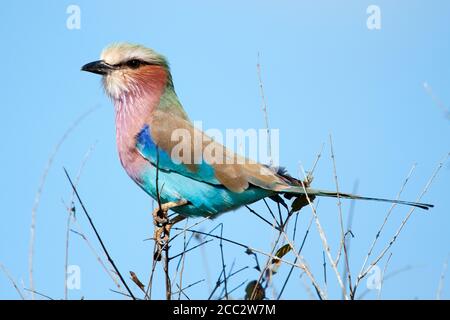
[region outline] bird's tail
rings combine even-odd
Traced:
[[[399,204],[411,206],[426,210],[427,210],[435,206],[430,204],[398,200],[387,199],[361,196],[353,194],[330,191],[322,190],[318,189],[306,188],[306,192],[309,196],[313,196],[330,197],[337,198],[337,197],[341,198],[357,200],[367,200]],[[284,191],[289,194],[305,195],[305,188],[297,186],[293,186]]]

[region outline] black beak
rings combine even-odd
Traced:
[[[113,67],[102,60],[98,60],[84,65],[80,70],[85,71],[97,74],[104,75],[108,74],[108,73],[114,69]]]

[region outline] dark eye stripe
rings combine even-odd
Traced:
[[[129,60],[128,60],[112,65],[115,68],[130,68],[129,64],[131,61],[135,61],[138,62],[138,67],[142,66],[143,65],[153,65],[152,63],[138,59],[131,59]]]

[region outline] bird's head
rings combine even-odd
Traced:
[[[140,45],[125,43],[117,43],[105,48],[101,54],[100,60],[89,63],[83,66],[81,70],[102,75],[104,88],[107,94],[114,99],[119,99],[123,96],[130,93],[141,94],[146,90],[158,89],[158,87],[164,86],[172,84],[168,63],[164,56],[159,54],[153,50]]]

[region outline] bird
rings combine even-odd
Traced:
[[[120,161],[126,172],[137,185],[159,203],[159,210],[171,210],[179,214],[182,219],[188,217],[214,217],[266,198],[274,199],[279,202],[282,196],[288,199],[308,196],[308,202],[316,197],[328,197],[378,201],[412,206],[427,210],[434,206],[430,204],[370,197],[312,188],[308,181],[304,182],[292,177],[283,168],[275,168],[250,160],[226,148],[194,126],[183,107],[176,93],[168,61],[165,57],[154,50],[138,44],[126,43],[115,43],[103,49],[100,59],[83,65],[81,70],[101,75],[104,91],[111,99],[115,108],[116,141]],[[208,154],[206,150],[214,150],[214,155]],[[179,139],[174,139],[174,133]]]

